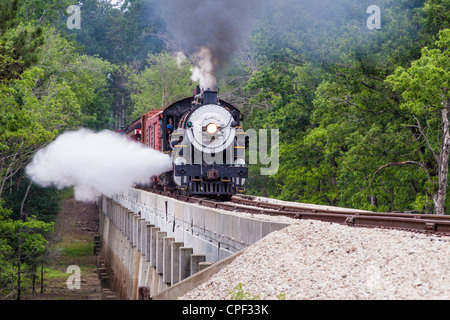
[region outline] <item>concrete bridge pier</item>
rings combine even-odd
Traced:
[[[189,247],[181,247],[180,249],[179,262],[179,276],[180,282],[191,275],[191,257],[193,253],[193,249]]]
[[[172,249],[172,244],[175,240],[174,238],[170,237],[164,237],[163,242],[163,250],[162,254],[163,258],[163,269],[162,267],[163,273],[163,281],[164,283],[171,284],[172,267],[172,255],[171,257]]]
[[[100,210],[100,253],[102,264],[99,268],[99,278],[102,279],[103,297],[109,299],[116,297],[120,299],[137,299],[139,292],[145,292],[151,295],[164,290],[191,275],[191,269],[193,248],[186,248],[184,242],[175,241],[175,237],[168,237],[167,233],[148,221],[109,198],[103,197],[101,204],[106,211]],[[145,286],[145,290],[138,290]]]
[[[180,267],[180,254],[181,250],[179,249],[184,246],[184,242],[178,242],[174,241],[173,243],[172,241],[171,252],[171,266],[172,264],[171,273],[171,285],[173,285],[179,282],[180,280],[180,271],[179,273]]]

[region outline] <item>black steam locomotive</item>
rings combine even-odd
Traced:
[[[244,191],[245,180],[248,176],[248,170],[245,160],[245,133],[240,125],[241,117],[240,111],[229,103],[218,98],[218,92],[208,89],[202,91],[197,86],[192,97],[186,98],[176,102],[162,110],[152,110],[131,124],[123,131],[131,138],[157,150],[170,154],[173,164],[173,170],[165,173],[158,177],[153,177],[153,185],[164,190],[178,190],[180,194],[209,196],[228,198],[235,193]]]

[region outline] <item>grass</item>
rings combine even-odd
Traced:
[[[259,300],[261,295],[257,294],[253,294],[247,291],[245,291],[244,286],[242,283],[238,283],[233,289],[227,290],[227,294],[229,295],[232,300]]]
[[[24,299],[68,300],[82,300],[91,299],[96,293],[96,285],[99,284],[98,279],[96,261],[94,254],[94,242],[93,235],[82,230],[83,226],[78,224],[84,219],[87,208],[81,204],[74,203],[70,197],[62,207],[58,220],[56,231],[58,230],[56,240],[51,246],[52,256],[49,260],[48,264],[44,269],[44,293],[40,294],[31,294],[31,285],[26,284],[23,291]],[[70,290],[67,285],[67,281],[73,274],[67,273],[68,267],[74,265],[80,267],[81,275],[81,289],[76,289]],[[36,285],[36,290],[40,293],[40,268],[38,272],[39,278]]]
[[[67,278],[67,272],[66,274],[63,270],[54,268],[53,266],[49,267],[45,267],[44,270],[44,281],[46,280],[65,279]]]
[[[35,285],[36,294],[32,294],[32,285],[30,277],[22,277],[22,299],[27,300],[32,299],[73,300],[86,299],[90,294],[79,290],[69,290],[67,287],[67,281],[71,274],[67,272],[67,268],[71,265],[76,265],[80,267],[82,281],[89,275],[95,274],[97,268],[93,257],[94,243],[86,240],[72,240],[59,242],[53,246],[53,251],[57,252],[52,260],[52,264],[44,267],[44,293],[40,294],[40,266],[36,272],[37,278]]]
[[[40,294],[41,286],[41,265],[39,264],[35,273],[35,293],[32,293],[32,274],[23,272],[28,269],[26,265],[22,265],[21,290],[21,299],[26,300],[82,300],[98,298],[98,287],[99,283],[96,262],[96,257],[94,253],[94,234],[85,227],[93,228],[98,211],[90,205],[83,203],[76,202],[73,198],[71,190],[66,190],[59,194],[60,198],[58,217],[51,217],[55,224],[55,228],[51,243],[48,248],[48,254],[44,260],[43,284],[44,292]],[[73,265],[80,267],[81,275],[81,289],[70,290],[67,285],[67,281],[73,274],[67,273],[68,267]],[[15,299],[17,280],[12,275],[11,284],[0,291],[0,299]],[[16,268],[11,265],[6,268],[12,268],[11,272],[15,274]]]
[[[37,300],[41,299],[52,300],[87,300],[92,292],[92,288],[86,284],[89,278],[96,277],[96,272],[97,268],[95,263],[95,259],[93,255],[94,245],[92,242],[74,240],[69,242],[65,241],[57,243],[54,247],[55,252],[59,252],[53,260],[51,265],[44,266],[44,292],[40,294],[40,266],[36,273],[38,277],[35,284],[36,293],[32,294],[32,285],[30,279],[23,277],[22,288],[22,300]],[[81,280],[83,284],[81,290],[69,290],[67,286],[67,281],[72,274],[67,272],[67,268],[72,265],[80,266],[81,272]]]
[[[248,291],[245,290],[244,285],[240,282],[232,289],[227,290],[228,297],[229,295],[231,300],[259,300],[261,299],[260,294],[253,294]],[[278,300],[286,300],[286,295],[281,292],[275,296]]]
[[[93,242],[73,241],[71,242],[65,243],[63,247],[62,247],[65,254],[69,257],[74,257],[72,258],[87,256],[92,256],[94,249],[94,244]]]

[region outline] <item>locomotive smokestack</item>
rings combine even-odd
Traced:
[[[203,92],[203,103],[206,104],[217,104],[218,100],[218,93],[217,91],[213,91],[209,88]]]

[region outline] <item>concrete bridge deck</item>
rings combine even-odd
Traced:
[[[99,259],[102,281],[109,295],[121,299],[157,298],[173,299],[189,290],[199,278],[211,275],[220,267],[220,262],[227,263],[243,249],[261,239],[270,233],[288,226],[289,222],[267,221],[260,220],[247,215],[238,215],[222,210],[205,207],[194,204],[182,202],[172,198],[136,189],[130,189],[125,193],[109,198],[105,196],[99,197],[100,233],[101,253]],[[188,279],[196,274],[196,278]]]

